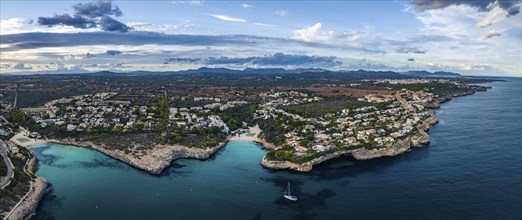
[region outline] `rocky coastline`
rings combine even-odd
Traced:
[[[456,97],[471,95],[475,94],[477,92],[481,92],[488,91],[486,90],[492,88],[490,87],[480,87],[473,90],[472,90],[464,92],[454,93],[436,98],[436,100],[432,103],[425,107],[432,108],[440,108],[440,106],[441,104],[451,100]]]
[[[265,139],[258,137],[253,141],[258,144],[259,144],[265,149],[270,150],[276,148],[275,144],[267,142]]]
[[[108,156],[121,161],[139,169],[155,175],[159,174],[170,165],[172,161],[183,158],[204,160],[208,158],[225,146],[228,141],[223,142],[213,147],[204,149],[198,148],[192,148],[180,145],[155,145],[152,149],[148,150],[146,154],[139,157],[128,154],[120,150],[110,150],[101,145],[98,145],[91,142],[79,142],[68,137],[67,139],[51,139],[47,142],[53,143],[70,145],[92,149],[102,153]]]
[[[38,207],[38,204],[46,192],[48,186],[48,182],[42,177],[37,176],[30,182],[30,190],[11,210],[7,215],[5,219],[10,220],[29,219],[36,214],[36,211]],[[36,167],[37,158],[33,156],[27,163],[25,167],[26,172],[33,174]]]
[[[12,209],[10,213],[5,219],[9,220],[29,219],[36,214],[36,209],[38,208],[38,204],[41,199],[45,193],[47,188],[48,184],[46,180],[40,177],[36,177],[31,184],[31,189],[21,201]]]
[[[434,124],[438,123],[438,119],[433,110],[429,110],[430,115],[423,123],[417,126],[419,133],[418,135],[410,136],[397,141],[390,146],[382,148],[376,148],[372,149],[360,148],[352,150],[342,150],[315,158],[310,161],[301,164],[288,161],[281,161],[271,160],[265,156],[262,158],[261,163],[265,168],[274,169],[288,169],[301,172],[307,172],[311,171],[313,166],[321,163],[325,161],[345,155],[350,155],[358,160],[365,160],[387,156],[395,156],[403,153],[414,147],[420,147],[426,145],[430,142],[430,138],[427,132]],[[478,87],[468,91],[455,93],[450,94],[436,98],[432,103],[425,107],[434,109],[439,108],[442,103],[449,101],[456,97],[464,96],[486,91],[492,87]],[[264,139],[258,138],[257,142],[267,149],[274,149],[276,145],[266,142]]]
[[[288,161],[282,161],[270,160],[265,156],[262,158],[261,163],[265,168],[274,169],[288,169],[300,172],[308,172],[312,170],[313,166],[321,163],[325,161],[345,155],[350,155],[358,160],[365,160],[388,156],[395,156],[403,153],[407,151],[412,147],[420,147],[430,143],[430,138],[427,132],[432,126],[438,122],[438,120],[433,110],[430,110],[430,116],[421,124],[417,126],[419,133],[418,135],[410,136],[400,140],[389,146],[388,147],[371,149],[361,148],[350,150],[342,150],[315,158],[307,162],[301,164]]]

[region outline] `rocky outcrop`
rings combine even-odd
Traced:
[[[38,204],[41,199],[45,193],[48,184],[46,180],[40,177],[36,177],[32,182],[30,191],[26,195],[13,209],[6,218],[8,220],[13,220],[28,219],[32,216],[35,215]]]
[[[371,149],[361,148],[353,151],[352,155],[355,159],[360,160],[364,160],[382,157],[387,156],[395,156],[403,153],[410,149],[412,145],[412,140],[411,136],[401,140],[399,140],[390,146],[389,147],[381,148],[377,148]]]
[[[301,172],[307,172],[311,171],[313,166],[317,164],[319,164],[325,161],[345,155],[351,154],[354,150],[345,150],[343,151],[338,151],[330,154],[324,155],[301,164],[288,161],[283,161],[271,160],[269,159],[265,156],[262,158],[261,163],[264,167],[272,169],[289,169]]]
[[[111,157],[119,160],[139,169],[146,171],[152,174],[160,174],[166,167],[170,166],[172,161],[181,158],[206,159],[221,149],[227,143],[225,142],[221,143],[214,147],[204,149],[200,148],[194,148],[178,145],[156,145],[151,149],[147,150],[147,153],[139,156],[128,154],[120,150],[114,150],[108,149],[103,146],[97,145],[91,142],[77,142],[72,139],[62,139],[58,140],[54,139],[49,141],[49,142],[76,146],[90,148],[98,151]]]
[[[450,94],[438,97],[432,102],[426,105],[426,107],[431,108],[440,108],[440,105],[445,102],[452,100],[454,97],[458,97],[463,96],[475,94],[475,92],[481,92],[486,91],[492,87],[478,87],[471,90],[464,91],[460,92],[457,92]]]
[[[268,149],[272,149],[276,148],[275,144],[267,142],[264,138],[257,137],[255,141],[253,142],[260,144],[263,148]]]
[[[364,160],[388,156],[395,156],[403,153],[407,151],[412,147],[420,147],[430,142],[430,138],[426,131],[429,130],[432,125],[438,122],[434,112],[430,111],[429,117],[422,123],[417,126],[419,133],[418,135],[413,135],[397,141],[391,145],[386,147],[369,149],[365,148],[360,148],[352,150],[345,150],[337,151],[333,153],[321,156],[310,161],[301,164],[288,161],[281,161],[271,160],[265,156],[262,159],[261,163],[264,167],[272,169],[289,169],[301,172],[307,172],[311,171],[313,166],[321,163],[325,161],[345,155],[351,155],[358,160]]]

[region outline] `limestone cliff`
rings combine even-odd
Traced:
[[[140,169],[144,170],[152,174],[160,174],[164,169],[170,165],[173,160],[183,158],[206,159],[225,146],[226,142],[221,143],[214,147],[204,149],[198,148],[194,148],[178,145],[156,145],[145,154],[137,156],[125,153],[125,151],[108,149],[103,146],[97,145],[91,142],[77,142],[72,139],[62,139],[58,140],[54,139],[48,142],[72,145],[81,147],[85,147],[93,149]]]
[[[419,133],[418,135],[413,135],[397,141],[388,147],[368,149],[366,148],[360,148],[352,150],[345,150],[337,151],[333,153],[321,156],[310,161],[300,164],[287,161],[281,161],[271,160],[266,157],[263,157],[261,163],[264,167],[272,169],[289,169],[302,172],[307,172],[311,170],[314,165],[319,164],[325,161],[345,155],[351,155],[358,160],[364,160],[388,156],[395,156],[403,153],[407,151],[412,147],[420,147],[430,142],[430,138],[426,131],[430,129],[431,125],[437,123],[438,121],[433,111],[430,111],[429,117],[422,123],[417,126]]]

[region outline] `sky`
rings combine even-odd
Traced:
[[[124,72],[140,70],[157,71],[171,71],[209,67],[221,67],[237,69],[252,68],[321,68],[333,70],[388,70],[401,72],[410,70],[449,71],[469,75],[522,76],[522,33],[521,0],[437,0],[323,1],[216,1],[206,0],[136,1],[18,1],[0,0],[0,74],[13,73],[76,73],[107,70]]]

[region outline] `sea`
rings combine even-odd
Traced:
[[[48,180],[52,187],[40,202],[35,219],[73,220],[78,219],[223,219],[227,220],[236,219],[413,219],[522,219],[522,78],[501,78],[507,81],[484,84],[493,87],[489,91],[456,98],[442,105],[436,112],[440,122],[430,129],[431,142],[428,146],[417,148],[398,156],[361,161],[345,156],[316,166],[308,173],[269,170],[262,167],[259,163],[265,152],[259,145],[249,142],[231,141],[219,152],[207,160],[180,159],[176,161],[160,175],[152,175],[90,149],[54,144],[43,145],[31,149],[39,159],[37,174]],[[291,185],[291,193],[299,199],[293,202],[282,197],[289,181]]]

